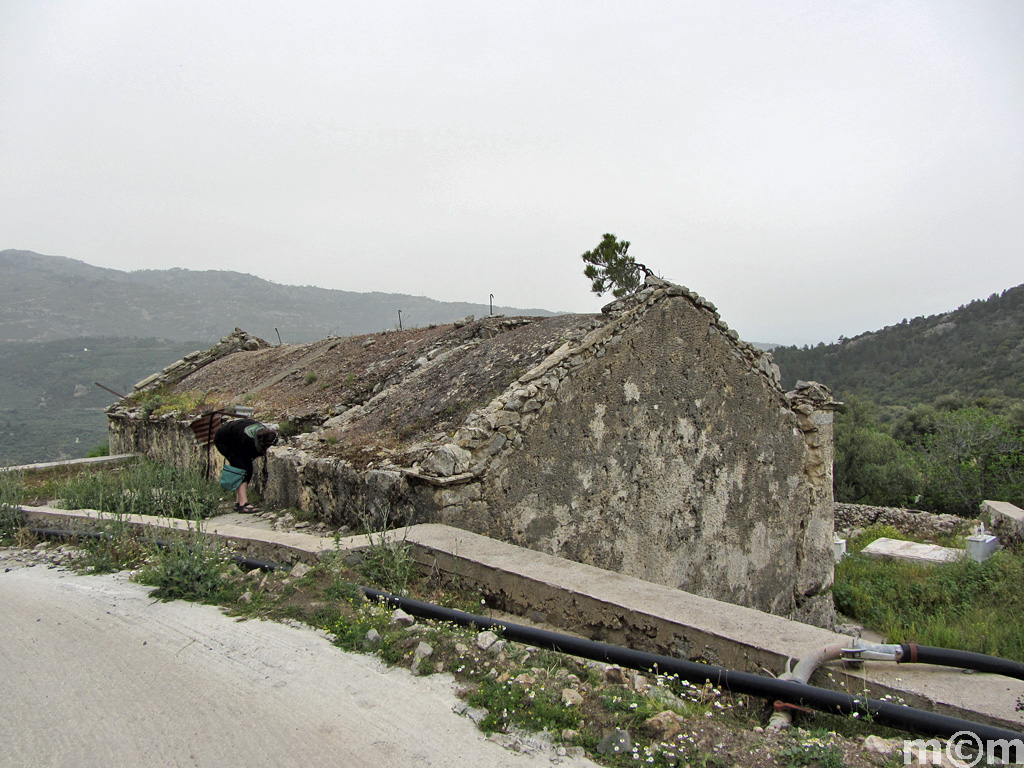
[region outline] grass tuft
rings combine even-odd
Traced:
[[[22,475],[16,472],[0,472],[0,542],[9,543],[14,541],[18,533],[24,527],[24,515],[20,508],[24,495],[24,485]]]

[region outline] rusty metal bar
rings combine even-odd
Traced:
[[[97,386],[116,396],[121,399],[125,399],[126,396],[117,392],[112,389],[101,384],[97,382],[94,382],[96,386]]]

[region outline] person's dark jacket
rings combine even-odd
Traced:
[[[265,429],[264,425],[251,419],[234,419],[223,424],[216,432],[214,436],[214,445],[231,466],[244,470],[246,474],[243,482],[248,482],[252,479],[255,459],[265,454],[267,448],[256,438],[256,431]]]

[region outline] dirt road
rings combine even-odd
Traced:
[[[0,766],[104,766],[275,766],[490,766],[593,765],[587,760],[559,756],[553,748],[526,739],[515,752],[482,735],[471,720],[452,711],[463,707],[445,677],[414,678],[407,670],[387,668],[371,657],[341,652],[313,630],[260,621],[237,622],[214,607],[181,602],[158,603],[124,576],[79,576],[43,565],[24,567],[8,551],[0,551]]]

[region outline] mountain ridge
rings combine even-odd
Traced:
[[[316,287],[281,285],[250,274],[221,270],[202,271],[182,269],[125,271],[95,266],[63,256],[48,256],[29,251],[10,249],[0,251],[0,342],[45,341],[83,336],[155,337],[176,341],[196,340],[213,343],[237,326],[274,342],[278,333],[288,342],[309,342],[332,335],[359,335],[398,326],[400,309],[405,326],[449,323],[470,314],[483,315],[491,311],[487,305],[464,302],[441,302],[422,296],[376,292],[362,293]],[[544,315],[557,314],[547,310],[494,307],[494,313]]]

